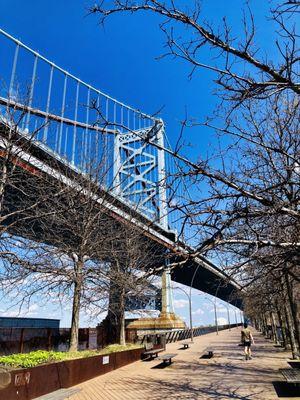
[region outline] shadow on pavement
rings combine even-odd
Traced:
[[[213,355],[205,354],[200,357],[198,358],[203,359],[210,359],[214,357]]]
[[[296,368],[300,369],[300,361],[288,361],[288,363],[292,368]]]
[[[283,398],[287,397],[289,398],[294,397],[299,399],[300,395],[300,385],[297,385],[285,382],[279,381],[275,381],[277,382],[272,382],[275,390],[279,398]]]
[[[167,364],[163,362],[161,362],[161,363],[150,368],[153,369],[163,369],[170,366],[171,365],[173,364]]]
[[[210,384],[200,388],[196,386],[186,377],[182,377],[181,381],[152,380],[148,379],[144,382],[141,380],[135,382],[143,387],[144,384],[151,393],[151,400],[161,400],[162,398],[186,400],[198,400],[220,399],[225,400],[229,399],[244,400],[255,400],[262,397],[259,397],[262,392],[258,390],[249,389],[241,387],[236,388],[232,388],[222,382]]]

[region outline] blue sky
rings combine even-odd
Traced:
[[[167,125],[168,136],[173,142],[176,138],[179,130],[178,121],[183,119],[187,110],[189,116],[202,120],[214,110],[218,101],[213,94],[215,87],[212,81],[214,74],[206,70],[198,70],[191,81],[187,78],[191,68],[185,62],[168,58],[157,60],[164,52],[164,36],[157,25],[161,20],[157,16],[143,15],[120,15],[112,18],[102,27],[97,16],[88,16],[88,6],[94,2],[73,0],[56,1],[20,0],[0,0],[0,24],[2,28],[77,76],[119,100],[151,114],[163,107],[161,115]],[[206,0],[202,10],[208,21],[220,21],[223,15],[227,16],[237,37],[241,36],[242,0],[231,0],[229,11],[227,1],[210,2]],[[214,133],[200,127],[187,131],[187,139],[194,147],[189,151],[192,156],[206,153],[209,143],[214,143]],[[270,43],[273,34],[271,25],[267,24],[264,16],[268,5],[263,6],[261,1],[256,0],[251,2],[256,13],[259,28],[258,33],[262,46],[270,53]],[[202,51],[204,61],[211,56],[209,50]],[[185,30],[178,26],[178,32],[184,34]],[[179,4],[186,2],[180,0]]]
[[[29,305],[24,305],[21,310],[16,305],[16,299],[12,292],[12,296],[1,301],[0,310],[0,316],[43,318],[51,318],[60,319],[60,327],[66,327],[70,326],[70,319],[71,303],[65,299],[60,300],[54,294],[46,298],[40,295],[34,296]],[[228,310],[231,323],[235,323],[236,319],[239,323],[241,320],[241,314],[239,310],[234,307],[211,296],[194,289],[192,291],[192,320],[193,326],[210,325],[215,325],[214,306],[214,302],[216,301],[218,324],[226,324],[228,320]],[[174,310],[185,322],[189,327],[189,302],[188,297],[190,288],[175,282],[173,286],[174,302]],[[83,310],[80,317],[80,327],[94,327],[106,314],[105,312],[100,314],[98,309]],[[143,314],[134,314],[140,316],[148,316],[147,312]],[[132,313],[128,312],[126,316],[132,318]],[[159,313],[155,312],[149,314],[154,316]]]
[[[164,107],[160,115],[166,123],[167,133],[171,141],[175,143],[179,130],[179,121],[183,119],[187,110],[189,116],[202,120],[213,112],[218,102],[214,94],[213,73],[206,70],[198,70],[191,81],[187,78],[191,68],[186,63],[169,58],[157,59],[164,51],[164,36],[158,26],[160,19],[156,16],[144,15],[128,16],[117,16],[108,21],[104,27],[100,25],[97,16],[87,16],[88,7],[94,2],[73,0],[53,1],[23,0],[0,0],[0,27],[75,75],[121,101],[150,114]],[[234,34],[238,37],[242,35],[241,19],[242,15],[241,8],[244,3],[238,0],[212,2],[207,0],[203,4],[203,12],[207,20],[218,22],[224,14],[232,25]],[[258,29],[259,43],[269,55],[273,55],[274,27],[266,21],[265,15],[270,2],[254,1],[250,2],[255,13]],[[194,128],[186,132],[186,140],[192,144],[187,151],[190,157],[196,159],[199,154],[204,155],[215,143],[214,132],[201,128]],[[214,318],[211,305],[194,291],[193,300],[195,316],[194,321],[195,325],[212,323]],[[63,326],[69,325],[69,305],[62,311],[54,305],[40,308],[37,298],[28,313],[32,316],[61,317]],[[176,311],[185,319],[188,314],[188,305],[184,294],[178,290],[174,292]],[[202,55],[204,61],[211,56],[209,50],[203,50]],[[220,317],[225,318],[227,311],[220,306]],[[86,318],[82,318],[81,326],[89,324]],[[185,35],[185,30],[179,27],[179,32]],[[183,0],[177,4],[189,4]]]

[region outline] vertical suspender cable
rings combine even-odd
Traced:
[[[47,143],[49,126],[48,117],[50,107],[51,95],[52,87],[53,75],[54,67],[52,64],[51,66],[49,78],[48,91],[46,107],[46,115],[47,113],[46,119],[45,121],[46,125],[44,129],[43,141],[45,144]]]
[[[32,105],[34,91],[34,87],[36,79],[36,72],[38,57],[39,56],[35,55],[33,67],[32,77],[31,84],[30,88],[29,95],[28,107],[31,107]],[[30,111],[28,110],[27,114],[26,125],[26,129],[28,129],[29,131],[30,117]]]
[[[61,113],[61,117],[64,118],[65,108],[66,93],[67,85],[67,74],[65,74],[63,92],[62,104]],[[59,136],[57,152],[60,154],[61,150],[62,141],[63,129],[63,119],[60,124]]]
[[[109,155],[110,153],[108,147],[108,135],[106,131],[103,132],[104,136],[104,143],[103,147],[102,152],[104,155],[105,164],[104,162],[106,178],[106,187],[110,186],[109,185],[109,180],[108,182],[109,176],[108,172],[109,170]],[[109,126],[109,100],[110,99],[106,98],[105,117],[104,125],[105,127]]]
[[[123,113],[124,109],[123,111],[123,104],[121,107],[121,128],[123,133],[124,129],[124,122]]]
[[[127,109],[127,129],[129,132],[130,128],[130,111],[131,110]]]
[[[75,125],[74,123],[73,138],[72,154],[71,156],[72,164],[75,165],[75,156],[77,137],[77,127],[76,125],[78,113],[78,109],[79,91],[79,81],[77,81],[76,92],[75,106],[74,117]],[[80,157],[79,158],[80,160]]]
[[[121,194],[121,193],[120,170],[122,161],[121,158],[122,154],[120,153],[119,142],[118,144],[119,136],[119,130],[117,129],[116,120],[116,102],[114,102],[113,113],[113,120],[115,133],[114,136],[114,149],[113,170],[113,186],[114,192],[115,190],[117,194]]]
[[[85,155],[85,168],[89,167],[88,166],[88,142],[89,138],[88,137],[89,133],[88,129],[89,117],[90,97],[90,87],[88,87],[87,96],[86,116],[86,122],[85,135],[85,139],[84,143],[85,149],[84,153]]]
[[[99,157],[99,142],[101,142],[101,137],[99,131],[96,131],[95,134],[95,144],[92,148],[94,147],[95,148],[95,152],[93,156],[95,164],[97,176],[99,177],[99,175],[100,169],[103,170],[103,160],[104,162],[103,156],[101,157],[102,156]],[[98,93],[96,105],[96,110],[100,110],[101,114],[100,115],[100,118],[102,113],[101,107],[100,96]],[[97,124],[97,127],[99,127],[99,124]],[[100,164],[102,164],[101,167],[102,168],[100,168]],[[99,119],[99,114],[97,118]],[[100,182],[101,184],[104,182]]]
[[[68,127],[66,127],[65,134],[65,142],[63,156],[67,158],[67,152],[68,136]]]
[[[13,89],[15,81],[16,69],[18,57],[19,50],[20,46],[18,42],[15,49],[15,51],[13,63],[12,69],[10,82],[9,89],[9,94],[8,92],[9,100],[13,95]]]

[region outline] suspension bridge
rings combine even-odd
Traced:
[[[182,230],[179,213],[170,208],[171,198],[180,198],[182,187],[178,184],[173,194],[171,180],[178,165],[171,153],[171,149],[162,120],[135,109],[111,97],[57,65],[6,32],[0,29],[0,120],[1,146],[4,147],[5,133],[12,123],[10,117],[12,109],[15,118],[22,114],[18,128],[18,134],[26,141],[30,141],[32,145],[18,154],[23,164],[35,169],[55,175],[49,166],[52,159],[64,166],[66,172],[72,172],[75,180],[79,173],[90,175],[91,165],[100,166],[102,173],[97,175],[99,192],[99,196],[104,192],[108,195],[103,203],[112,217],[142,229],[145,235],[174,255],[174,260],[188,260],[172,270],[172,279],[177,282],[189,285],[241,307],[241,302],[233,295],[239,291],[239,285],[222,272],[210,261],[200,256],[192,258],[187,257],[193,250],[190,244],[177,239],[177,232]]]

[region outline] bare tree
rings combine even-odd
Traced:
[[[273,339],[277,343],[279,342],[278,329],[280,327],[281,338],[286,349],[291,345],[293,358],[298,358],[299,354],[298,319],[294,319],[293,305],[289,298],[298,296],[294,293],[297,287],[294,282],[291,288],[291,281],[287,282],[278,270],[274,269],[272,275],[268,269],[273,261],[269,261],[269,265],[256,264],[252,263],[248,268],[249,275],[256,278],[244,293],[244,301],[247,314],[260,330],[265,334],[270,334],[266,326],[270,324]]]
[[[4,276],[6,284],[17,280],[21,283],[25,281],[26,291],[22,284],[21,302],[32,297],[34,293],[40,292],[47,295],[56,293],[58,297],[64,296],[72,300],[71,332],[70,351],[77,350],[80,306],[87,298],[96,278],[98,286],[102,280],[102,288],[105,284],[105,265],[100,264],[103,258],[102,245],[110,222],[109,218],[103,210],[104,194],[95,198],[98,187],[94,180],[99,178],[95,170],[90,169],[90,175],[76,173],[64,167],[59,170],[60,174],[41,188],[41,181],[39,187],[39,192],[44,191],[53,195],[36,210],[24,232],[26,239],[19,239],[17,244],[18,254],[17,258],[10,254],[5,258],[10,268],[6,268]]]
[[[202,185],[204,181],[211,185],[214,196],[200,201],[183,201],[187,206],[185,214],[189,219],[191,215],[205,215],[208,219],[208,229],[215,224],[214,217],[218,226],[209,242],[202,243],[199,249],[204,250],[219,241],[218,236],[227,226],[232,225],[236,217],[232,215],[232,221],[228,215],[222,218],[223,212],[219,204],[225,200],[252,202],[268,213],[275,210],[292,218],[299,219],[299,211],[294,204],[298,196],[296,184],[299,177],[298,158],[297,123],[299,114],[298,83],[292,83],[291,77],[297,77],[297,49],[294,44],[297,36],[294,30],[287,32],[286,52],[290,56],[273,68],[276,63],[269,60],[266,64],[255,59],[252,38],[254,27],[249,32],[246,28],[246,37],[251,36],[243,43],[233,47],[234,40],[230,38],[227,25],[217,36],[215,27],[205,27],[200,22],[202,17],[200,4],[196,1],[193,8],[181,10],[172,2],[147,1],[135,2],[118,0],[114,2],[104,2],[91,8],[91,12],[101,15],[102,21],[116,13],[147,11],[160,14],[169,21],[181,22],[196,30],[184,54],[189,53],[194,55],[187,59],[190,63],[204,45],[218,48],[222,51],[216,62],[226,62],[227,67],[225,75],[223,69],[217,71],[221,76],[218,83],[224,79],[232,80],[234,75],[233,85],[225,85],[224,95],[231,100],[225,124],[220,127],[208,120],[205,125],[215,130],[222,136],[229,136],[231,141],[228,149],[222,149],[220,154],[214,155],[214,159],[194,162],[180,155],[176,151],[172,154],[185,165],[184,170],[179,173],[179,177],[190,176],[193,187]],[[292,191],[295,198],[290,202],[283,198],[279,199],[274,195],[275,188],[265,186],[266,175],[259,184],[251,181],[251,168],[263,168],[251,161],[251,157],[262,157],[261,162],[270,162],[269,173],[275,173],[277,184],[282,187],[291,178]],[[247,86],[247,95],[243,90],[238,98],[230,98],[230,94],[235,90],[235,84],[241,85],[241,78],[250,77],[253,65],[261,71],[264,81],[262,85],[253,78],[251,81],[255,87],[253,91]],[[229,62],[228,55],[245,60],[245,72],[243,76],[234,73],[227,79],[227,75],[236,64]],[[234,155],[234,168],[228,163],[232,162],[223,156],[229,151]],[[243,160],[234,153],[243,154],[252,165],[248,170]],[[272,9],[271,14],[276,23],[280,23],[277,19],[277,11]],[[218,157],[221,168],[214,168],[213,161]],[[268,118],[271,118],[276,127],[268,126]],[[238,103],[240,105],[238,114],[232,113]],[[285,177],[281,176],[279,170],[283,167],[286,172]],[[232,243],[247,239],[230,238]],[[215,211],[213,217],[210,213],[213,204]],[[282,74],[281,79],[275,79],[278,73]],[[284,140],[288,140],[289,144],[284,148]],[[204,210],[199,211],[199,204],[203,205]],[[282,84],[284,79],[288,79],[289,83]],[[289,243],[277,243],[283,247]],[[250,22],[254,25],[254,20],[250,17]],[[170,47],[175,46],[171,40]],[[269,246],[276,243],[268,242]],[[208,207],[205,213],[205,203]],[[195,207],[195,212],[190,208]],[[259,53],[255,48],[255,54]]]
[[[202,9],[202,1],[194,0],[189,6],[181,6],[172,0],[168,1],[146,0],[139,1],[125,0],[118,0],[114,1],[103,1],[91,7],[90,12],[100,16],[101,22],[118,13],[129,13],[146,12],[158,14],[162,17],[161,28],[166,35],[166,43],[168,50],[166,54],[185,60],[192,66],[192,75],[199,67],[215,72],[217,76],[216,81],[219,87],[222,98],[239,103],[249,98],[262,98],[288,89],[300,94],[299,72],[297,65],[299,55],[296,43],[296,34],[294,26],[286,22],[285,15],[299,12],[299,2],[275,2],[275,8],[270,11],[271,21],[279,27],[275,44],[278,51],[278,61],[270,60],[266,55],[256,44],[256,30],[255,19],[248,4],[243,11],[244,38],[236,37],[232,31],[232,27],[228,25],[227,19],[225,16],[218,27],[208,23]],[[176,24],[181,24],[187,28],[187,35],[176,34]],[[206,47],[212,51],[211,59],[203,59],[201,50]]]
[[[106,250],[110,264],[110,271],[109,275],[110,281],[110,293],[108,311],[107,317],[102,324],[106,332],[108,343],[116,343],[125,344],[125,320],[126,300],[130,297],[142,300],[154,278],[154,274],[158,272],[164,263],[165,251],[159,244],[150,240],[140,231],[133,227],[126,225],[118,225],[117,230],[115,226],[111,235],[112,240],[104,242],[107,246]]]
[[[0,206],[1,236],[6,233],[12,230],[14,225],[19,221],[28,218],[27,212],[29,213],[38,207],[40,199],[35,199],[33,195],[33,183],[34,179],[38,180],[41,176],[40,172],[31,162],[34,158],[30,151],[34,146],[38,135],[46,125],[45,120],[40,123],[31,131],[25,128],[27,125],[27,108],[28,96],[26,95],[22,101],[23,108],[16,107],[8,102],[7,106],[1,106],[0,126]],[[15,94],[14,99],[17,99]],[[27,174],[27,179],[24,178]]]
[[[83,288],[83,266],[95,257],[94,247],[100,243],[91,239],[97,229],[95,237],[99,239],[102,212],[96,212],[95,201],[92,197],[91,189],[96,187],[95,180],[102,166],[97,169],[90,169],[90,175],[77,173],[53,158],[50,162],[44,159],[47,171],[41,167],[42,163],[35,156],[38,147],[36,141],[38,134],[49,122],[42,121],[32,133],[26,128],[28,121],[27,103],[22,101],[22,108],[14,106],[15,101],[8,104],[2,115],[0,123],[1,133],[0,141],[1,147],[1,184],[0,188],[1,222],[1,286],[5,293],[13,292],[17,297],[20,306],[29,302],[34,295],[40,292],[50,296],[55,293],[59,296],[73,292],[73,305],[71,339],[71,350],[77,348],[80,299]],[[91,261],[94,265],[93,270],[95,270],[96,263]]]
[[[196,1],[189,7],[181,7],[174,1],[147,0],[143,1],[118,0],[113,2],[105,1],[90,8],[91,13],[99,15],[102,22],[116,14],[146,12],[162,16],[161,28],[166,35],[168,52],[164,55],[169,55],[186,60],[192,67],[191,77],[199,68],[212,70],[216,75],[217,92],[222,102],[216,113],[216,119],[209,117],[205,123],[183,121],[182,126],[206,126],[217,132],[222,144],[224,136],[229,145],[217,149],[215,153],[196,162],[185,157],[176,150],[171,152],[181,165],[181,169],[174,178],[185,179],[185,189],[191,187],[192,198],[186,189],[185,195],[176,206],[182,213],[183,224],[191,227],[193,243],[197,249],[191,256],[213,253],[220,258],[222,265],[243,283],[247,293],[253,293],[259,280],[264,293],[269,291],[268,280],[274,281],[283,297],[277,299],[277,307],[285,309],[286,321],[289,327],[294,357],[297,352],[297,339],[299,344],[299,328],[297,304],[299,300],[299,194],[300,180],[299,157],[300,153],[299,130],[299,55],[298,36],[295,24],[300,8],[299,1],[273,1],[268,20],[274,27],[274,47],[277,51],[276,59],[271,59],[267,52],[257,46],[256,20],[247,4],[244,13],[244,37],[235,37],[225,17],[219,26],[207,23],[203,14],[200,2]],[[201,50],[206,47],[211,50],[211,58],[203,60]],[[176,27],[179,23],[187,28],[184,35],[176,35]],[[261,309],[274,312],[276,305],[273,301]],[[175,185],[173,180],[170,189]]]
[[[2,275],[2,285],[6,292],[15,286],[14,293],[21,304],[30,302],[31,298],[38,293],[48,300],[55,296],[62,301],[72,301],[70,351],[77,351],[80,310],[84,310],[92,306],[101,314],[108,309],[108,317],[116,334],[111,337],[112,342],[125,343],[125,334],[124,317],[126,293],[140,293],[151,278],[148,272],[149,267],[155,267],[156,253],[163,250],[157,245],[152,243],[130,220],[124,225],[110,210],[119,201],[101,188],[105,178],[105,171],[102,165],[90,161],[90,166],[85,168],[86,172],[81,174],[56,165],[56,178],[46,182],[39,182],[39,190],[35,192],[35,196],[48,194],[47,202],[42,203],[27,220],[26,230],[22,230],[22,223],[19,228],[20,235],[26,233],[26,238],[22,237],[9,246],[11,250],[4,258],[4,267]],[[147,270],[147,276],[143,276]]]

